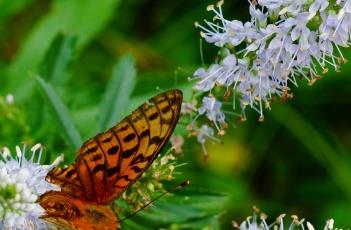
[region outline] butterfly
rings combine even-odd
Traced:
[[[182,100],[182,91],[174,89],[160,94],[150,99],[117,124],[108,130],[86,141],[77,151],[76,161],[66,168],[56,167],[47,174],[46,181],[61,186],[61,191],[49,191],[40,196],[38,202],[44,208],[45,214],[41,217],[46,221],[64,229],[87,230],[114,230],[119,228],[118,220],[110,208],[106,206],[119,197],[143,174],[155,159],[169,139],[179,119]]]

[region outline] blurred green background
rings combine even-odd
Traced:
[[[185,100],[190,99],[193,82],[188,81],[194,70],[201,66],[199,31],[194,27],[193,22],[212,18],[213,14],[206,12],[206,6],[215,2],[200,0],[185,1],[139,0],[120,1],[116,0],[58,0],[54,1],[24,0],[17,1],[0,0],[0,146],[7,146],[12,148],[23,141],[28,144],[40,142],[46,146],[46,162],[52,161],[59,153],[65,153],[65,163],[73,162],[75,149],[86,139],[107,128],[110,121],[117,121],[151,96],[169,88],[181,88],[185,94]],[[230,229],[232,219],[240,222],[252,213],[252,206],[256,205],[269,216],[272,222],[280,213],[295,214],[305,218],[319,228],[330,218],[334,218],[338,227],[350,227],[351,201],[351,121],[350,117],[351,95],[350,62],[341,67],[341,73],[331,71],[311,87],[301,80],[298,88],[293,88],[294,98],[284,104],[277,100],[270,111],[266,112],[265,121],[260,123],[256,112],[248,110],[248,122],[240,123],[236,117],[226,117],[231,124],[220,144],[208,143],[209,161],[203,161],[203,154],[195,138],[185,138],[184,154],[178,157],[178,163],[188,163],[176,170],[182,173],[177,176],[177,180],[191,179],[191,185],[174,196],[157,201],[151,211],[143,212],[126,221],[125,229]],[[248,3],[244,1],[225,1],[224,14],[229,19],[249,20]],[[215,58],[216,49],[202,41],[205,63],[210,64]],[[175,133],[186,135],[186,122],[180,122]],[[4,101],[7,94],[14,94],[14,103],[10,105]],[[350,50],[343,49],[346,59],[351,56]],[[110,104],[115,106],[112,112],[107,109]],[[109,95],[118,99],[108,102]]]

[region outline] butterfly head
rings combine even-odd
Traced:
[[[73,197],[70,197],[63,193],[54,191],[50,191],[42,195],[39,200],[40,205],[45,209],[46,213],[44,217],[47,216],[61,218],[63,218],[67,220],[72,220],[77,218],[81,218],[83,214],[79,206]]]
[[[108,230],[113,229],[117,229],[117,220],[115,214],[108,208],[104,206],[87,203],[61,192],[54,191],[50,191],[42,195],[39,200],[40,205],[45,209],[45,214],[42,218],[54,224],[59,226],[63,226],[70,229],[86,229],[90,230],[97,229],[103,229]]]

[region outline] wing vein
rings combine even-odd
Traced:
[[[115,137],[120,147],[119,149],[118,162],[116,166],[119,167],[119,170],[118,170],[116,179],[110,184],[115,184],[118,179],[120,175],[121,167],[120,169],[121,163],[122,156],[121,158],[121,156],[123,151],[123,147],[120,140],[119,139],[119,138],[113,129],[111,129],[111,131]]]
[[[127,118],[126,118],[129,124],[132,128],[136,134],[137,138],[138,138],[138,142],[137,147],[138,145],[138,150],[135,150],[137,151],[133,154],[133,159],[132,157],[131,162],[134,160],[137,154],[134,154],[137,153],[140,148],[140,137],[136,130],[135,126],[134,125],[130,120],[128,116]]]
[[[104,157],[104,166],[105,170],[103,170],[104,176],[103,175],[104,179],[104,191],[106,191],[107,185],[107,173],[106,175],[108,167],[107,162],[107,157],[105,152],[101,145],[101,144],[98,139],[97,137],[95,140],[97,144],[97,145],[101,151]]]
[[[90,180],[92,184],[92,190],[94,194],[95,198],[97,198],[96,195],[95,184],[92,173],[91,172],[88,164],[84,158],[83,156],[82,159],[84,163],[87,168],[87,170],[89,174]]]

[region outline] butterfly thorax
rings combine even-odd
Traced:
[[[42,217],[51,223],[71,229],[77,229],[96,230],[100,229],[105,230],[113,230],[117,229],[117,219],[114,213],[106,206],[85,202],[81,200],[68,195],[66,193],[55,191],[50,191],[41,196],[39,201],[41,205],[45,210],[45,215]]]

